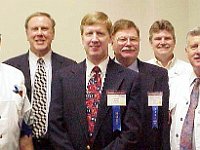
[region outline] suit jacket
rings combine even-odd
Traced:
[[[31,85],[30,71],[29,66],[29,56],[28,52],[25,54],[23,54],[19,56],[12,58],[4,62],[11,65],[21,70],[23,73],[25,77],[25,85],[27,89],[27,94],[30,101],[31,101],[31,90],[32,92]],[[52,61],[52,82],[55,78],[55,75],[58,70],[62,68],[75,63],[76,62],[70,59],[57,54],[53,52],[52,53]],[[29,135],[31,134],[31,130],[29,126],[28,126],[23,122],[22,126],[21,135]],[[45,139],[48,140],[48,130],[45,136]],[[35,149],[39,149],[41,148],[36,148],[39,146],[35,145],[34,144]],[[52,90],[52,86],[51,84],[51,88]],[[52,95],[51,96],[52,98]]]
[[[140,105],[137,103],[140,101],[140,97],[139,78],[138,73],[131,71],[131,70],[121,66],[110,59],[107,67],[106,76],[103,89],[95,127],[93,137],[94,135],[94,142],[91,143],[88,134],[88,126],[86,118],[86,107],[85,103],[86,83],[86,62],[84,61],[77,65],[71,66],[69,68],[61,70],[58,75],[58,79],[54,81],[53,90],[53,95],[52,102],[50,108],[50,118],[49,129],[50,139],[54,148],[55,149],[64,150],[68,150],[72,149],[79,150],[91,149],[96,150],[105,149],[122,150],[135,149],[136,144],[138,141],[139,136],[141,127],[140,118]],[[121,111],[122,131],[113,132],[112,125],[112,107],[107,105],[107,98],[106,91],[108,90],[113,90],[117,91],[122,90],[126,92],[126,98],[127,106],[121,107]]]
[[[31,94],[32,96],[31,90],[32,92],[31,85],[31,81],[29,65],[29,56],[28,52],[19,56],[18,56],[7,60],[4,62],[15,67],[22,71],[25,77],[25,85],[27,89],[27,94],[30,101],[31,99]],[[52,81],[54,80],[56,72],[60,69],[67,66],[75,63],[76,62],[70,59],[57,54],[53,52],[52,53]]]
[[[141,61],[138,58],[138,66],[141,78],[141,93],[142,97],[141,98],[143,104],[143,118],[142,127],[143,131],[141,144],[140,145],[140,149],[163,150],[169,150],[170,148],[170,126],[168,122],[169,99],[169,97],[168,74],[166,69]],[[152,129],[152,107],[148,107],[148,97],[147,92],[157,92],[162,90],[163,94],[162,101],[162,106],[158,106],[158,129]]]

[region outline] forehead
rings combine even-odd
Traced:
[[[115,35],[118,36],[138,36],[137,32],[135,28],[131,28],[127,29],[122,29],[117,31]]]
[[[48,17],[44,16],[35,16],[31,18],[28,22],[28,26],[33,26],[48,25],[52,25],[52,23],[50,19]]]
[[[108,33],[107,26],[104,24],[94,24],[92,25],[84,25],[83,27],[83,31],[86,31],[84,32],[89,31],[107,31]]]
[[[169,31],[165,30],[160,30],[160,31],[153,33],[153,37],[170,37],[168,36],[172,37],[172,35]]]
[[[188,41],[190,44],[199,43],[200,43],[200,35],[196,36],[188,36]]]

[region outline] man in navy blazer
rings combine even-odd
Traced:
[[[47,110],[46,116],[48,117],[49,107],[51,100],[53,96],[51,92],[52,88],[52,81],[54,80],[56,72],[60,69],[67,66],[75,63],[75,61],[57,54],[53,52],[51,48],[51,44],[55,34],[55,22],[53,18],[47,13],[43,12],[36,12],[31,15],[26,19],[25,26],[27,38],[30,44],[30,48],[28,52],[19,56],[10,59],[5,62],[19,69],[24,73],[25,79],[25,85],[27,89],[27,94],[30,101],[32,101],[34,78],[37,66],[37,61],[40,57],[44,60],[45,64],[45,69],[47,73]],[[46,130],[44,135],[38,138],[36,138],[34,134],[32,135],[34,148],[36,150],[42,150],[51,149],[48,137],[48,121],[46,121]],[[21,148],[25,148],[31,144],[31,136],[29,136],[31,133],[31,129],[23,123],[22,135],[24,140],[20,142]]]
[[[139,28],[130,20],[124,19],[120,19],[115,22],[112,28],[112,47],[114,51],[115,57],[114,61],[132,70],[136,71],[140,73],[141,81],[141,101],[140,105],[143,107],[142,112],[142,127],[143,131],[141,135],[142,140],[140,142],[138,149],[151,150],[170,150],[169,133],[169,124],[168,120],[169,100],[169,96],[168,75],[167,70],[157,66],[149,64],[138,59],[140,39]],[[162,99],[162,105],[153,107],[148,104],[151,100],[152,95],[156,96],[160,96],[160,99]],[[155,111],[154,107],[156,109],[156,113]],[[153,117],[155,115],[158,117]]]
[[[138,142],[141,128],[140,115],[140,107],[138,103],[140,100],[140,89],[138,73],[132,71],[116,63],[108,57],[108,45],[111,41],[110,36],[110,31],[112,24],[107,15],[102,12],[94,12],[86,15],[81,22],[81,29],[82,43],[86,52],[87,58],[82,62],[77,65],[70,66],[59,71],[57,78],[53,84],[53,97],[50,109],[50,118],[49,129],[50,139],[52,143],[52,148],[60,150],[82,150],[89,149],[96,150],[105,149],[122,150],[135,149]],[[94,120],[95,123],[93,132],[89,134],[88,127],[88,108],[86,104],[86,94],[88,90],[87,86],[86,86],[89,80],[91,71],[94,66],[99,67],[101,71],[102,83],[100,102],[96,105],[98,109],[97,116]],[[118,127],[116,130],[112,123],[115,123],[116,119],[113,113],[114,106],[108,106],[107,103],[110,99],[109,92],[113,93],[118,99],[120,93],[126,103],[126,106],[120,106],[120,114]]]

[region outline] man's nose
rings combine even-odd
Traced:
[[[98,37],[97,33],[93,33],[92,35],[92,39],[91,39],[93,42],[98,41]]]

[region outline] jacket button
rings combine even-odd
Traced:
[[[87,150],[90,150],[90,145],[88,145],[86,146]]]

